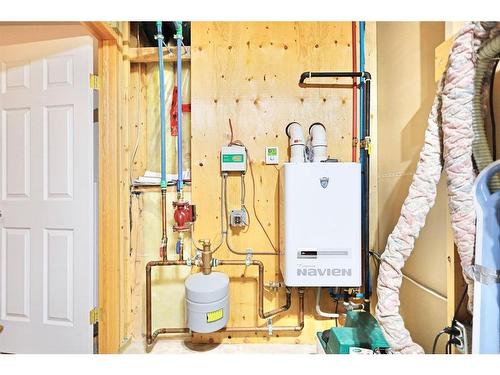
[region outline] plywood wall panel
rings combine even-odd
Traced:
[[[351,23],[287,22],[192,22],[192,59],[191,63],[192,101],[192,196],[198,212],[194,235],[196,239],[209,238],[216,242],[220,239],[220,213],[221,186],[219,148],[229,142],[231,137],[228,120],[232,120],[235,139],[242,141],[248,148],[255,177],[256,209],[274,245],[278,245],[278,167],[264,165],[265,146],[278,146],[280,150],[280,165],[288,159],[287,138],[283,129],[289,122],[296,121],[302,124],[306,132],[313,122],[322,122],[328,128],[329,155],[349,162],[351,153],[351,89],[299,88],[298,83],[300,74],[305,71],[351,71]],[[266,325],[265,321],[256,318],[256,270],[243,267],[224,267],[231,277],[231,312],[230,326]],[[246,177],[247,205],[251,213],[251,225],[248,231],[231,235],[230,240],[234,248],[244,252],[247,247],[257,251],[273,251],[272,247],[257,222],[251,208],[253,192],[250,173]],[[306,293],[306,327],[301,334],[293,334],[265,339],[312,343],[316,332],[333,325],[332,321],[314,319],[314,290],[308,289]],[[375,24],[368,23],[367,28],[367,67],[375,76],[376,64],[375,39]],[[255,256],[265,262],[265,281],[280,280],[277,256]],[[238,176],[231,176],[228,181],[229,209],[239,206],[240,193]],[[297,296],[294,291],[292,309],[274,320],[274,325],[292,325],[296,324]],[[274,308],[283,302],[282,290],[278,296],[274,293],[266,293],[266,309]],[[194,335],[194,341],[226,341],[228,337],[220,334]],[[242,258],[231,253],[223,245],[216,253],[218,259]],[[376,103],[374,86],[372,101],[373,138],[376,138]],[[264,338],[245,338],[240,335],[233,335],[231,340],[260,341]],[[324,293],[324,309],[333,309],[333,304]],[[376,199],[372,199],[372,211],[376,206]],[[376,172],[376,157],[371,172]],[[336,83],[351,83],[340,80]]]

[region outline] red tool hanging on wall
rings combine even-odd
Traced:
[[[173,136],[177,136],[178,134],[178,129],[177,108],[177,86],[174,86],[173,91],[172,98],[172,102],[170,112],[170,119],[171,135]],[[188,104],[182,104],[182,112],[191,112],[191,107],[190,103],[186,103]]]

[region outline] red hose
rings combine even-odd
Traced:
[[[355,162],[357,161],[357,147],[358,143],[357,134],[357,78],[353,77],[352,98],[352,154],[352,161]],[[357,71],[357,38],[356,23],[354,20],[352,23],[352,40],[351,44],[352,48],[352,71],[355,72]]]

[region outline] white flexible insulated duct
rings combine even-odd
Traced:
[[[466,282],[470,284],[474,281],[468,276],[472,266],[475,235],[475,213],[473,204],[472,187],[475,177],[472,162],[472,144],[474,137],[472,121],[475,67],[477,52],[481,44],[490,36],[479,22],[467,24],[459,33],[454,42],[446,70],[440,82],[428,121],[424,144],[408,195],[403,204],[400,217],[393,231],[389,236],[385,250],[381,257],[377,288],[378,302],[376,309],[376,315],[386,338],[395,351],[403,353],[423,353],[423,348],[413,342],[399,312],[399,291],[402,281],[402,267],[413,249],[415,241],[425,223],[425,219],[436,198],[437,186],[443,165],[447,176],[452,227]],[[469,287],[469,309],[471,309],[473,288]]]
[[[482,102],[482,98],[488,97],[487,92],[489,92],[489,77],[496,72],[492,71],[495,65],[494,59],[499,57],[500,51],[500,35],[497,34],[500,32],[500,27],[493,27],[491,31],[492,37],[482,45],[478,53],[477,67],[474,82],[475,94],[473,104],[473,125],[475,136],[473,146],[474,159],[480,172],[493,162],[493,156],[487,141],[484,123],[484,117],[483,108],[486,109]],[[496,175],[492,177],[489,186],[494,191],[500,190],[500,177]],[[489,27],[487,22],[484,27]]]
[[[305,158],[305,140],[302,127],[298,122],[293,122],[288,124],[285,130],[288,137],[289,137],[290,153],[290,163],[303,163]]]
[[[320,123],[313,123],[309,129],[309,133],[311,137],[311,141],[313,156],[313,162],[319,162],[323,161],[327,159],[327,146],[326,129],[324,125]]]

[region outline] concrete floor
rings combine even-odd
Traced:
[[[294,344],[193,344],[186,340],[178,339],[159,339],[152,348],[150,354],[173,354],[216,353],[253,354],[317,354],[317,349],[316,345]],[[134,341],[127,345],[122,352],[124,354],[143,354],[147,353],[145,349],[144,342],[140,341]]]

